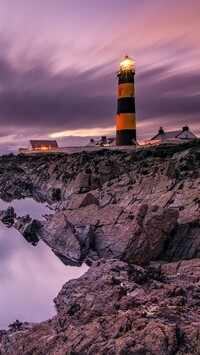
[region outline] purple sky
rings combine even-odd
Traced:
[[[161,125],[167,130],[178,130],[187,123],[192,131],[200,137],[199,119],[200,115],[200,0],[185,1],[181,0],[141,0],[103,0],[99,1],[89,0],[0,0],[0,153],[15,150],[20,146],[27,147],[29,138],[41,139],[49,137],[56,133],[64,132],[69,137],[57,138],[60,145],[80,145],[88,142],[88,136],[114,134],[115,128],[117,82],[116,75],[120,61],[126,53],[136,59],[136,104],[138,141],[151,138]]]

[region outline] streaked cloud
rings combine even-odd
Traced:
[[[200,2],[192,0],[189,4],[179,0],[164,2],[156,0],[140,2],[125,0],[122,7],[120,1],[115,0],[96,2],[89,0],[79,1],[48,0],[48,9],[46,2],[20,0],[20,6],[10,0],[1,0],[0,71],[0,126],[1,132],[0,142],[17,145],[27,145],[27,138],[45,138],[56,134],[63,135],[71,142],[73,134],[76,146],[78,137],[84,137],[95,134],[99,136],[109,134],[110,130],[115,124],[117,83],[116,74],[119,62],[126,52],[136,58],[136,104],[139,140],[150,137],[161,124],[168,129],[178,129],[187,123],[196,134],[200,134],[199,120],[200,104],[199,96],[200,90],[200,70],[199,66],[200,46],[200,31],[199,24]],[[8,26],[9,21],[13,26]]]
[[[114,135],[115,133],[115,126],[111,126],[113,127],[107,127],[102,130],[102,129],[103,128],[99,128],[83,129],[71,130],[60,132],[54,133],[49,136],[52,138],[69,137],[72,136],[80,137],[97,136],[101,136],[102,132],[106,135]]]

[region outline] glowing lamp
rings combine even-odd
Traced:
[[[40,145],[42,146],[38,146],[33,149],[35,150],[48,150],[52,148],[50,146]]]
[[[130,70],[134,70],[135,64],[135,60],[127,56],[129,55],[126,55],[125,57],[125,58],[120,61],[120,69],[121,71]]]

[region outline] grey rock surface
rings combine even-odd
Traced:
[[[172,276],[177,279],[184,280],[191,283],[194,283],[200,286],[200,259],[196,258],[197,259],[186,260],[175,262],[168,263],[161,265],[161,268],[166,275]]]
[[[174,229],[178,218],[178,211],[166,208],[155,206],[141,205],[137,214],[130,209],[127,211],[118,205],[106,206],[101,208],[95,204],[91,204],[72,210],[72,205],[66,210],[57,212],[52,216],[48,218],[45,222],[41,222],[41,227],[38,234],[53,250],[67,258],[77,263],[82,262],[87,259],[90,249],[96,252],[99,258],[111,259],[115,258],[138,264],[146,264],[151,260],[157,258],[162,251],[166,241],[169,236]]]
[[[40,229],[38,234],[52,249],[56,254],[61,255],[73,263],[80,263],[82,260],[82,250],[81,245],[76,236],[76,232],[75,228],[66,217],[63,212],[59,212],[47,219],[45,222],[41,223],[42,227]]]
[[[20,217],[19,216],[14,224],[14,227],[18,230],[27,241],[36,246],[39,241],[38,233],[40,229],[41,225],[41,224],[38,220],[34,219],[32,219],[29,215],[25,215],[27,216]]]
[[[11,206],[6,209],[7,210],[0,211],[0,220],[9,228],[13,226],[16,216],[16,214],[14,208]]]
[[[143,268],[115,260],[101,261],[94,264],[85,275],[76,280],[71,280],[64,285],[58,296],[54,300],[58,314],[50,320],[27,327],[27,324],[14,324],[9,331],[0,332],[0,350],[3,355],[23,355],[32,354],[36,355],[49,354],[59,355],[74,354],[92,355],[97,354],[114,354],[118,355],[127,354],[153,354],[172,355],[191,354],[196,355],[200,354],[200,342],[199,338],[200,324],[199,302],[200,298],[200,288],[198,284],[174,278],[165,278],[161,270],[150,268]]]
[[[186,144],[153,147],[132,152],[128,151],[101,151],[93,153],[83,153],[71,155],[61,154],[46,155],[1,157],[0,162],[3,169],[0,175],[0,196],[9,198],[30,194],[35,198],[39,196],[47,200],[55,197],[55,191],[59,191],[60,202],[54,203],[55,216],[43,223],[39,237],[43,238],[57,253],[78,262],[84,261],[88,254],[101,257],[108,258],[115,257],[129,261],[145,263],[152,259],[159,258],[166,261],[175,261],[199,257],[200,243],[199,225],[200,217],[200,144],[197,140]],[[93,235],[89,244],[83,247],[81,233],[88,226]],[[147,204],[148,211],[143,223],[139,225],[140,213]],[[167,222],[171,225],[165,232],[159,227]],[[158,208],[157,212],[150,219],[151,209]],[[157,240],[156,251],[152,251],[154,240]],[[146,261],[139,256],[138,249],[145,257]],[[151,241],[151,248],[147,247],[149,237]],[[64,213],[59,221],[60,213]],[[18,178],[19,183],[15,185]]]
[[[42,238],[64,262],[73,264],[85,261],[92,265],[88,272],[79,279],[69,281],[54,300],[58,314],[52,320],[32,325],[15,322],[9,331],[0,331],[0,351],[1,355],[48,354],[82,354],[115,354],[119,355],[132,354],[196,355],[200,353],[199,333],[200,329],[200,276],[200,141],[196,140],[185,144],[153,147],[132,152],[103,150],[98,152],[69,155],[62,154],[26,156],[0,157],[1,168],[0,175],[0,197],[8,201],[24,196],[28,196],[45,201],[55,200],[51,207],[54,214],[39,222],[27,216],[15,219],[14,225],[27,239],[34,235],[38,238]]]

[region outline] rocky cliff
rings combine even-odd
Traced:
[[[199,333],[200,329],[200,314],[199,310],[200,300],[200,288],[198,284],[182,281],[164,276],[160,269],[144,268],[114,260],[102,261],[94,264],[87,273],[77,280],[72,280],[65,284],[58,296],[54,300],[58,314],[51,320],[30,326],[29,324],[14,323],[9,331],[1,333],[1,354],[59,355],[74,354],[84,355],[103,354],[116,355],[169,354],[192,354],[196,355],[200,353]]]
[[[199,328],[200,278],[200,140],[184,144],[153,147],[132,152],[103,150],[98,152],[69,155],[60,154],[27,156],[4,156],[0,158],[0,198],[8,200],[29,196],[51,203],[52,214],[42,221],[36,221],[27,216],[16,219],[15,210],[2,211],[0,217],[3,222],[20,230],[26,239],[36,243],[41,237],[65,263],[74,264],[88,263],[91,267],[87,274],[76,280],[68,282],[55,300],[58,315],[50,321],[35,325],[19,324],[8,331],[1,334],[1,354],[112,354],[200,354]]]

